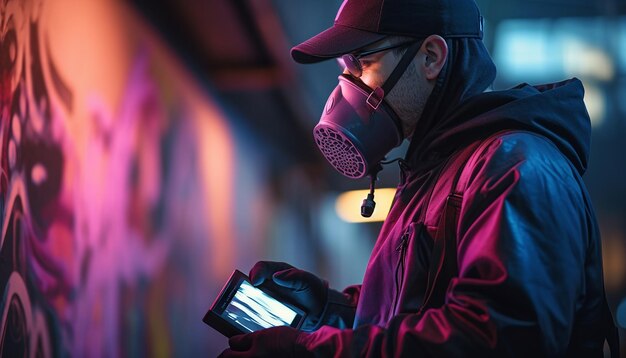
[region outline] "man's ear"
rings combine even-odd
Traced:
[[[426,79],[431,80],[435,80],[438,76],[445,64],[448,54],[448,47],[445,39],[438,35],[431,35],[424,40],[421,50],[425,52],[424,61],[422,65]]]

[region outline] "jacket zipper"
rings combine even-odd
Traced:
[[[406,181],[410,168],[408,164],[405,160],[401,159],[398,162],[400,170],[400,182],[403,186],[406,182]]]
[[[397,307],[399,300],[400,292],[403,285],[402,285],[405,272],[405,258],[409,241],[411,228],[410,225],[403,234],[400,240],[399,244],[396,248],[396,251],[399,252],[399,257],[398,261],[396,265],[395,274],[395,280],[396,292],[394,300],[393,309],[393,314],[396,314]]]

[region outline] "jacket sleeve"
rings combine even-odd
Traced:
[[[348,287],[341,292],[329,288],[328,299],[320,320],[320,324],[313,329],[318,329],[320,326],[325,325],[343,329],[348,328],[352,328],[355,316],[357,304],[360,292],[361,285],[354,285]]]
[[[421,315],[409,313],[395,316],[386,327],[366,325],[348,331],[325,326],[311,335],[302,335],[297,341],[316,356],[420,357],[425,356],[563,356],[566,352],[577,306],[583,293],[585,260],[589,237],[594,228],[584,192],[578,175],[555,147],[544,139],[529,133],[514,133],[493,142],[485,151],[471,170],[469,185],[464,195],[458,230],[459,238],[457,249],[459,275],[450,282],[443,307],[428,310]]]

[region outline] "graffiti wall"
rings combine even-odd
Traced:
[[[250,265],[245,254],[235,253],[237,247],[246,246],[253,253],[266,221],[254,213],[269,212],[271,203],[263,186],[262,153],[252,149],[255,139],[236,127],[211,94],[199,86],[131,9],[115,1],[93,0],[0,0],[0,217],[1,221],[0,252],[0,357],[68,356],[85,357],[143,356],[184,356],[219,353],[226,345],[226,340],[203,325],[202,317],[216,291],[234,267]],[[237,225],[238,218],[246,219],[246,225]],[[237,185],[244,194],[233,195]]]

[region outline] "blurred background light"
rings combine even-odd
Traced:
[[[618,22],[617,29],[615,33],[616,38],[614,42],[616,42],[617,52],[617,57],[616,55],[617,60],[622,72],[626,72],[626,45],[623,44],[626,43],[626,17],[620,17]]]
[[[380,188],[375,190],[375,197],[376,207],[372,216],[368,218],[362,217],[360,213],[360,209],[363,201],[367,196],[370,190],[357,190],[345,192],[337,196],[335,208],[337,214],[343,221],[353,223],[376,222],[384,221],[389,211],[396,189],[394,188]]]
[[[499,71],[515,78],[527,78],[528,76],[541,78],[558,71],[561,63],[554,55],[555,47],[549,36],[550,21],[546,20],[504,20],[498,27],[498,36],[495,44],[494,57],[497,62]]]
[[[620,288],[626,281],[626,260],[623,259],[626,257],[626,239],[622,230],[617,223],[604,223],[602,230],[602,251],[604,271],[604,280],[606,289],[610,291]]]
[[[587,77],[607,81],[612,80],[615,74],[614,63],[605,49],[595,47],[582,41],[578,38],[566,38],[562,41],[563,55],[563,68],[566,75]]]
[[[509,87],[521,82],[532,83],[546,83],[576,77],[582,80],[585,88],[585,102],[594,127],[604,126],[612,101],[608,97],[623,98],[624,86],[612,86],[611,83],[620,82],[620,74],[626,67],[626,48],[620,39],[626,37],[626,18],[617,18],[613,21],[607,21],[602,17],[597,17],[525,19],[505,19],[498,24],[492,53],[498,68],[499,75],[496,84],[500,89]],[[625,104],[618,100],[615,107],[625,113]]]
[[[585,90],[584,101],[588,111],[591,121],[593,127],[599,126],[603,123],[605,115],[606,107],[606,98],[602,90],[594,84],[584,81],[584,86]]]

